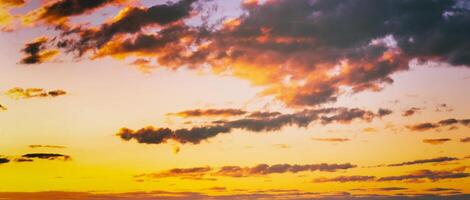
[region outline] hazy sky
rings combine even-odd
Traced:
[[[470,199],[470,92],[470,6],[463,0],[421,1],[377,0],[270,0],[260,1],[184,0],[176,1],[142,0],[50,0],[0,0],[0,198],[25,199],[89,198],[108,199],[128,198],[236,199],[373,198],[385,196],[395,199],[422,197],[430,199]]]

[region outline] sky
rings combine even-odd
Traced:
[[[149,0],[0,0],[0,199],[332,199],[470,199],[470,92],[470,28],[470,4],[464,0],[423,1],[419,0],[177,0],[171,1]]]

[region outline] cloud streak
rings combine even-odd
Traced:
[[[67,161],[71,160],[71,157],[67,155],[52,153],[28,153],[30,154],[25,154],[21,156],[22,158],[31,159],[37,159],[54,160],[60,160]]]
[[[174,141],[183,144],[189,143],[194,144],[198,144],[202,141],[212,138],[220,134],[229,133],[235,129],[239,129],[254,132],[267,132],[278,131],[287,126],[306,127],[315,122],[325,125],[333,123],[337,123],[348,124],[355,120],[361,120],[369,122],[375,118],[385,116],[380,110],[376,113],[370,111],[354,108],[350,109],[341,107],[342,108],[331,108],[304,110],[290,114],[276,114],[274,117],[268,116],[264,118],[256,118],[248,117],[229,121],[225,120],[220,120],[214,121],[207,125],[188,128],[177,129],[148,127],[137,130],[122,128],[116,135],[120,137],[123,141],[135,140],[139,143],[152,144],[161,144],[170,141]],[[386,114],[392,113],[388,111]]]
[[[40,88],[26,88],[14,87],[16,88],[12,88],[5,92],[5,96],[6,95],[11,98],[16,100],[21,99],[41,98],[62,96],[67,94],[67,92],[63,90],[50,90],[48,91],[44,89]]]
[[[435,139],[423,139],[423,143],[425,143],[433,145],[438,145],[443,144],[452,140],[453,139],[447,138],[439,138]]]
[[[459,125],[463,126],[470,127],[470,119],[464,119],[458,120],[454,118],[450,118],[448,119],[442,120],[438,122],[434,123],[427,122],[411,125],[405,127],[412,131],[423,131],[434,130],[440,128]]]
[[[422,164],[435,163],[441,163],[443,162],[456,161],[461,159],[454,157],[438,157],[436,158],[426,159],[422,159],[411,161],[399,163],[391,164],[386,165],[389,167],[394,167],[405,166]]]
[[[412,182],[416,182],[426,180],[432,181],[432,182],[449,179],[460,179],[470,177],[470,173],[465,172],[466,167],[460,167],[455,169],[443,170],[430,170],[426,169],[413,171],[407,174],[394,176],[386,176],[382,177],[370,176],[357,175],[353,176],[341,176],[330,178],[319,178],[312,180],[316,183],[337,182],[341,183],[352,182],[388,182],[395,181],[399,182],[401,181]]]
[[[156,173],[144,174],[136,175],[135,178],[146,178],[150,179],[171,178],[191,179],[202,180],[212,180],[214,179],[209,177],[227,177],[238,178],[247,177],[266,176],[272,174],[298,173],[303,172],[312,172],[316,171],[329,172],[333,172],[355,168],[357,166],[349,163],[339,164],[333,164],[322,163],[318,164],[307,164],[303,165],[295,164],[277,164],[273,165],[263,164],[259,164],[251,167],[231,166],[223,166],[219,168],[204,167],[184,168],[176,168]]]
[[[180,117],[186,118],[195,117],[223,117],[238,116],[246,114],[247,112],[243,110],[237,109],[208,109],[204,110],[198,109],[194,109],[196,110],[189,110],[183,111],[176,113],[170,113],[167,115],[174,115]]]

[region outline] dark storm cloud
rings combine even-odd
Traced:
[[[465,143],[470,142],[470,137],[465,137],[467,138],[462,138],[461,137],[460,142]]]
[[[424,159],[417,160],[405,162],[392,164],[388,164],[387,166],[392,167],[403,166],[414,165],[432,163],[440,163],[454,161],[460,160],[459,158],[453,157],[436,157],[438,158]]]
[[[416,131],[424,131],[436,129],[443,127],[460,125],[463,126],[470,126],[470,119],[462,119],[460,120],[452,118],[447,119],[443,120],[442,120],[436,123],[431,123],[429,122],[406,126],[409,130]]]
[[[174,115],[186,118],[191,117],[208,117],[227,116],[238,116],[246,114],[247,112],[243,110],[237,109],[208,109],[204,110],[198,109],[194,109],[196,110],[189,110],[183,111],[176,113],[170,113],[170,115]]]
[[[21,50],[24,54],[25,56],[19,63],[29,65],[34,64],[40,64],[49,60],[56,56],[59,52],[56,50],[48,50],[47,43],[49,41],[47,37],[42,37],[37,39],[32,42],[26,44],[24,48]]]
[[[134,139],[139,143],[152,144],[157,144],[166,143],[170,140],[183,144],[187,143],[198,144],[202,141],[216,136],[223,133],[228,133],[236,129],[240,129],[255,132],[264,132],[277,131],[287,126],[307,127],[314,122],[318,122],[324,125],[335,123],[350,123],[354,120],[363,120],[368,122],[382,115],[374,112],[355,108],[350,109],[341,107],[339,108],[329,108],[306,110],[301,111],[290,114],[279,114],[274,117],[268,116],[264,118],[256,118],[248,117],[229,121],[225,120],[217,120],[203,126],[197,126],[188,129],[186,128],[173,130],[169,128],[160,128],[148,127],[137,130],[132,130],[127,128],[123,128],[116,134],[122,139],[126,141]]]
[[[412,107],[407,110],[403,112],[402,116],[406,117],[411,116],[422,110],[421,108],[416,107]]]
[[[31,159],[38,159],[55,160],[61,160],[66,161],[71,160],[71,157],[67,155],[52,153],[28,153],[30,154],[25,154],[21,156],[22,158]]]

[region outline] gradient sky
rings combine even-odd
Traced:
[[[470,5],[464,0],[423,1],[379,0],[297,0],[234,1],[202,0],[161,1],[157,0],[99,0],[95,1],[63,0],[0,0],[0,166],[0,199],[118,199],[122,198],[147,199],[287,199],[386,198],[463,199],[470,198],[470,92],[470,29]]]

